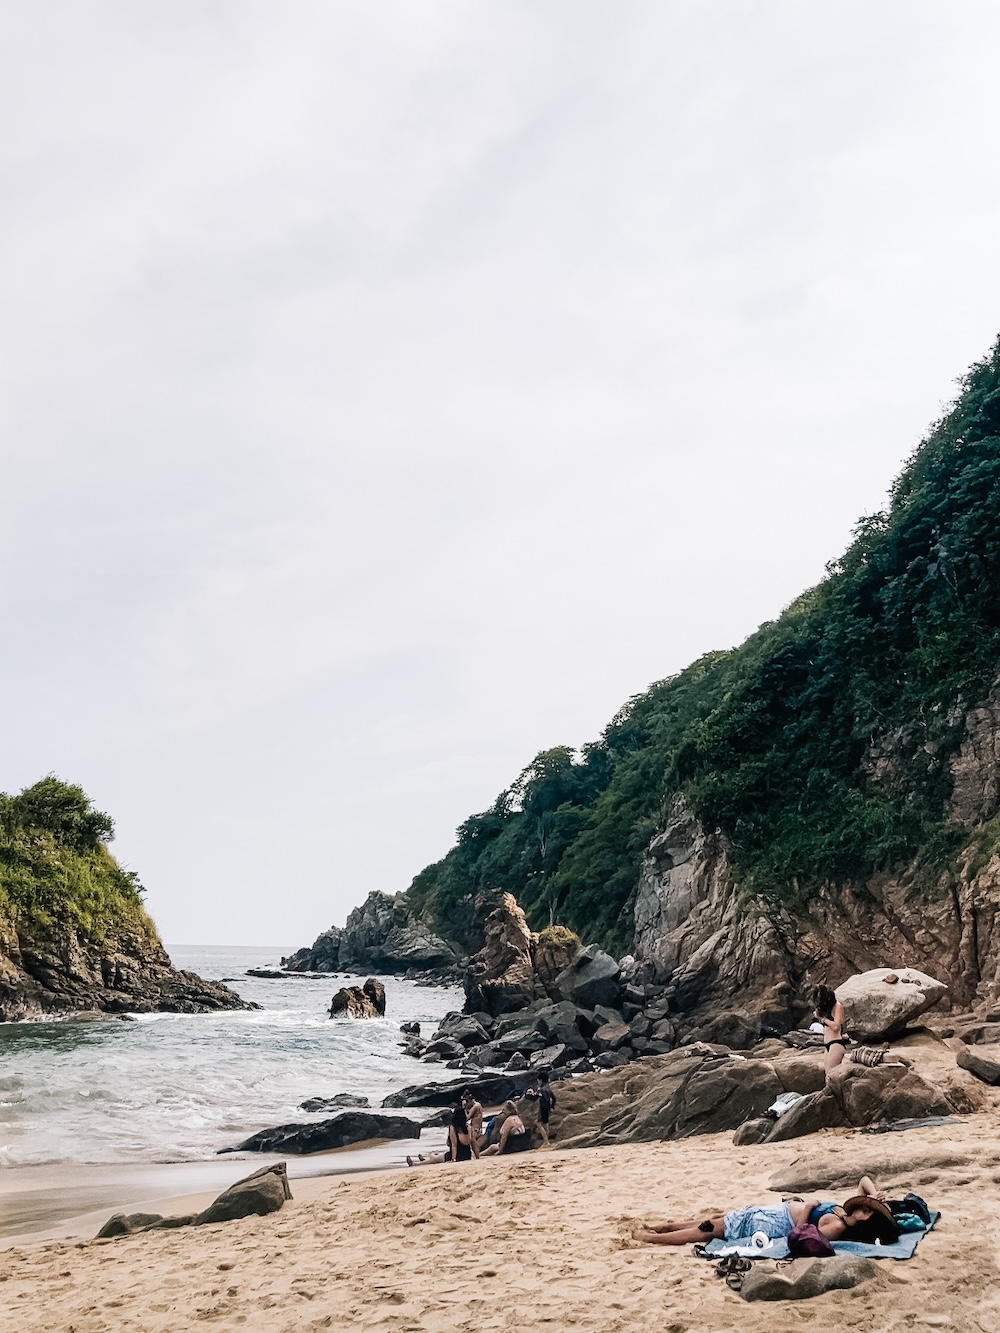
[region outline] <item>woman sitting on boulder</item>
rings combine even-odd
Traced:
[[[825,1067],[827,1075],[844,1061],[846,1050],[846,1038],[843,1030],[844,1010],[834,991],[827,986],[817,985],[812,990],[811,997],[817,1020],[823,1025],[824,1037]]]
[[[839,1205],[815,1196],[792,1200],[776,1205],[743,1207],[724,1214],[716,1214],[700,1222],[692,1221],[651,1224],[633,1231],[633,1238],[649,1244],[680,1245],[704,1242],[718,1237],[734,1243],[748,1242],[755,1233],[762,1233],[770,1240],[785,1238],[797,1225],[812,1222],[829,1241],[848,1239],[872,1243],[876,1238],[889,1244],[898,1239],[899,1230],[885,1201],[884,1195],[866,1175],[859,1182],[858,1193]]]
[[[503,1106],[497,1118],[502,1120],[498,1141],[482,1151],[481,1156],[506,1155],[531,1149],[531,1137],[521,1117],[517,1114],[514,1102],[509,1100]]]

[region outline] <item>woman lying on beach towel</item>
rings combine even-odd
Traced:
[[[813,1223],[829,1241],[848,1238],[872,1242],[876,1237],[887,1242],[898,1238],[899,1231],[886,1204],[884,1195],[866,1175],[859,1181],[859,1192],[841,1205],[813,1196],[766,1206],[750,1206],[711,1216],[702,1221],[670,1222],[646,1226],[633,1231],[634,1239],[652,1244],[680,1245],[704,1242],[716,1237],[731,1241],[762,1233],[771,1240],[786,1237],[794,1227],[804,1223]]]

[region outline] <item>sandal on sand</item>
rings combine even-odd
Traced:
[[[744,1281],[743,1272],[734,1271],[728,1273],[725,1279],[727,1287],[736,1292],[741,1291]]]

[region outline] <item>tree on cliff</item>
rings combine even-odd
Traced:
[[[731,862],[750,892],[782,902],[804,901],[821,885],[915,862],[932,882],[946,870],[959,836],[943,817],[950,788],[949,757],[957,746],[965,714],[985,693],[1000,669],[1000,342],[962,378],[956,402],[916,450],[894,486],[887,511],[860,520],[847,553],[828,567],[827,577],[732,652],[714,652],[630,701],[579,758],[568,746],[542,752],[488,811],[466,820],[450,853],[416,877],[410,895],[443,932],[459,936],[473,896],[484,888],[502,888],[517,895],[535,928],[557,919],[587,938],[624,948],[631,938],[631,903],[643,851],[670,801],[682,790],[706,828],[721,830],[731,846]]]

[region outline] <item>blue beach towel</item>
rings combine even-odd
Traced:
[[[898,1242],[887,1245],[875,1245],[852,1241],[832,1241],[835,1253],[880,1259],[908,1260],[912,1258],[920,1241],[934,1227],[941,1216],[940,1212],[932,1212],[930,1225],[922,1230],[901,1233]],[[775,1239],[762,1249],[747,1243],[743,1244],[730,1242],[717,1238],[706,1244],[702,1252],[705,1258],[712,1259],[733,1255],[751,1259],[769,1259],[780,1260],[790,1258],[786,1238]]]

